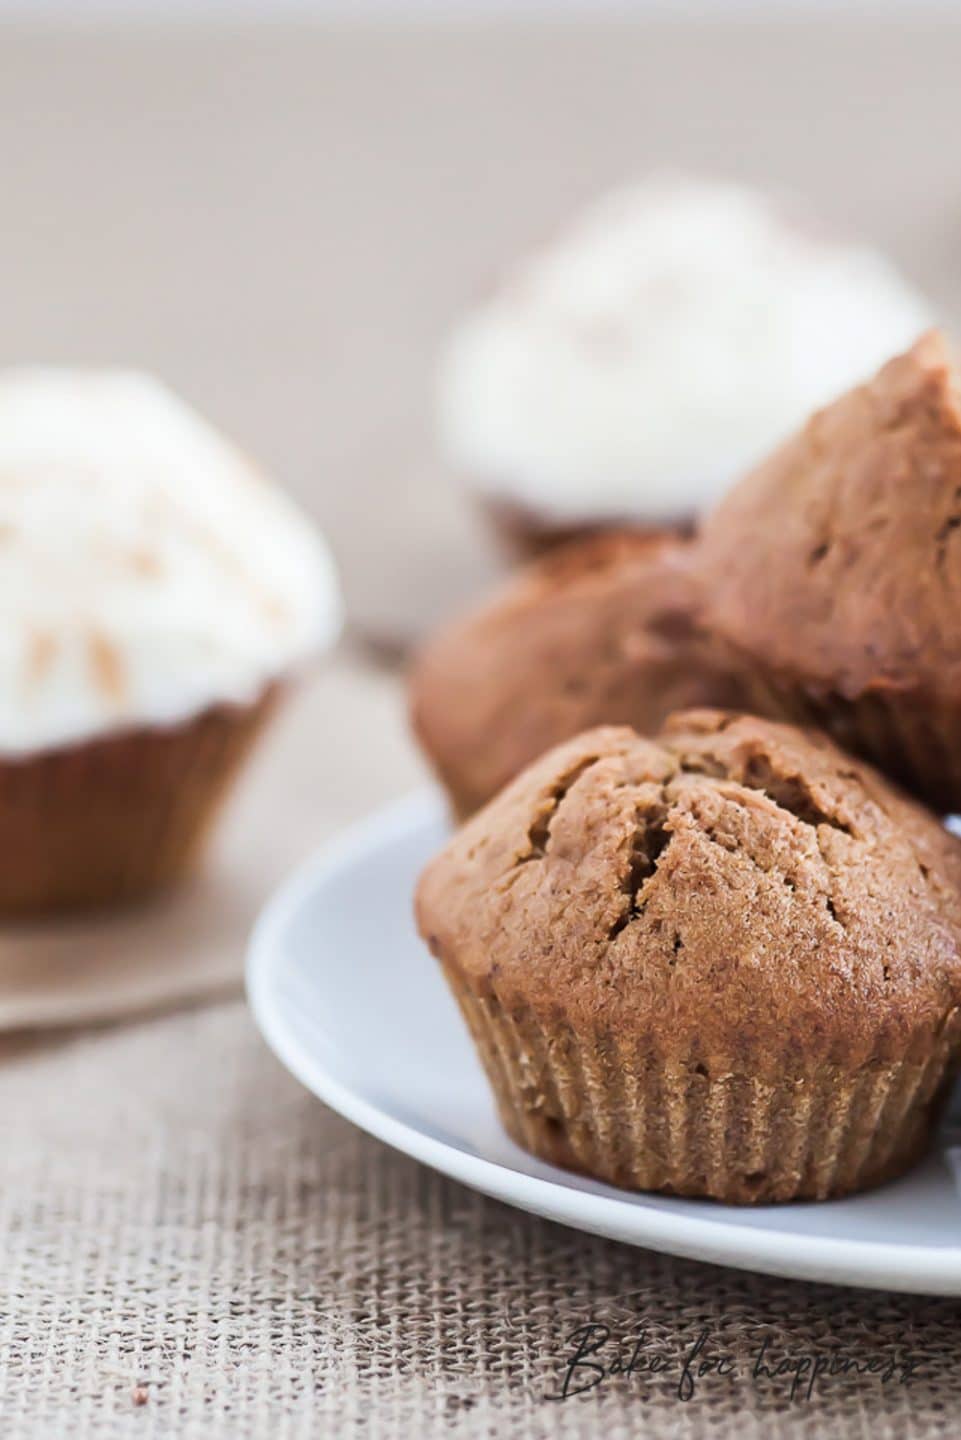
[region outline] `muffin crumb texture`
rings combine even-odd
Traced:
[[[943,814],[961,807],[961,630],[961,383],[942,335],[931,331],[874,377],[825,409],[732,490],[706,522],[697,548],[708,624],[742,681],[745,704],[755,711],[829,730],[844,747],[862,755]]]
[[[423,875],[417,894],[418,924],[452,985],[489,1074],[505,1124],[515,1140],[543,1157],[624,1186],[750,1202],[825,1197],[869,1186],[899,1172],[919,1154],[959,1048],[961,847],[931,816],[818,733],[717,711],[693,711],[674,716],[656,741],[610,726],[589,732],[543,756],[462,829]]]
[[[412,674],[410,690],[411,719],[419,739],[446,788],[458,816],[469,815],[552,746],[598,724],[628,724],[646,733],[658,729],[671,710],[695,705],[736,703],[735,682],[715,654],[699,622],[699,588],[690,561],[691,546],[672,537],[624,530],[567,545],[511,578],[492,600],[445,628],[423,651]]]

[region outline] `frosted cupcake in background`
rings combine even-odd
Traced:
[[[529,551],[597,527],[626,524],[649,528],[690,528],[730,483],[813,410],[874,371],[888,355],[908,345],[933,318],[926,302],[883,256],[864,246],[826,237],[759,192],[738,185],[685,178],[655,177],[600,200],[547,247],[516,266],[496,292],[457,325],[443,356],[439,379],[439,418],[442,446],[451,466],[483,501],[507,536]]]
[[[0,373],[0,855],[0,913],[33,913],[140,896],[174,880],[190,867],[235,772],[290,679],[339,630],[340,600],[329,552],[306,518],[219,435],[156,382],[135,373],[28,369]]]

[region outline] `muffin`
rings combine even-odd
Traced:
[[[866,383],[821,412],[732,491],[705,524],[699,555],[712,630],[726,647],[730,663],[743,673],[752,710],[821,726],[941,812],[961,809],[961,385],[942,336],[932,331]]]
[[[645,733],[658,728],[670,710],[694,704],[735,704],[734,684],[717,662],[697,621],[697,586],[684,543],[625,531],[575,542],[521,571],[488,603],[448,627],[425,648],[413,671],[410,690],[412,724],[448,793],[455,813],[463,818],[488,800],[526,765],[556,743],[600,723],[629,723]]]
[[[288,682],[313,652],[333,637],[340,616],[336,585],[327,549],[302,515],[257,475],[246,459],[156,382],[132,372],[24,369],[0,373],[0,852],[0,912],[37,913],[134,897],[172,881],[191,866],[229,782]]]
[[[747,1203],[826,1198],[872,1186],[903,1171],[922,1151],[961,1047],[961,847],[931,815],[815,732],[715,710],[675,715],[657,740],[642,739],[628,728],[599,728],[554,749],[528,769],[460,830],[420,879],[415,905],[420,931],[438,958],[473,1035],[509,1135],[537,1156],[620,1186]]]
[[[530,551],[600,526],[618,525],[687,529],[731,482],[814,409],[864,377],[933,321],[928,305],[887,260],[867,247],[821,232],[802,209],[744,186],[697,178],[654,176],[602,198],[544,247],[510,269],[496,289],[457,323],[441,358],[437,382],[440,443],[448,462],[514,547]]]

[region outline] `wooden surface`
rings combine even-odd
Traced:
[[[834,221],[877,239],[932,293],[948,319],[961,317],[961,170],[954,158],[961,125],[961,26],[948,15],[940,21],[824,19],[761,22],[579,21],[388,27],[275,24],[234,29],[0,30],[1,362],[25,359],[138,362],[156,368],[241,440],[307,501],[331,533],[343,565],[353,617],[377,634],[403,638],[481,584],[493,566],[482,533],[432,453],[430,384],[436,346],[450,320],[513,253],[551,228],[591,193],[654,165],[676,164],[796,187]]]

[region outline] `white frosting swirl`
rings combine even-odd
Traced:
[[[502,287],[457,328],[445,353],[440,376],[440,425],[447,456],[473,486],[553,521],[634,518],[662,520],[696,513],[714,500],[727,484],[820,406],[870,374],[933,321],[928,305],[885,258],[868,248],[826,240],[790,222],[764,195],[738,185],[657,177],[603,199],[551,246],[516,268]]]
[[[245,458],[157,382],[136,373],[25,369],[0,373],[0,752],[20,753],[81,740],[130,725],[175,723],[216,702],[250,703],[270,682],[333,638],[340,624],[340,601],[332,562],[323,541],[291,502],[259,477]]]

